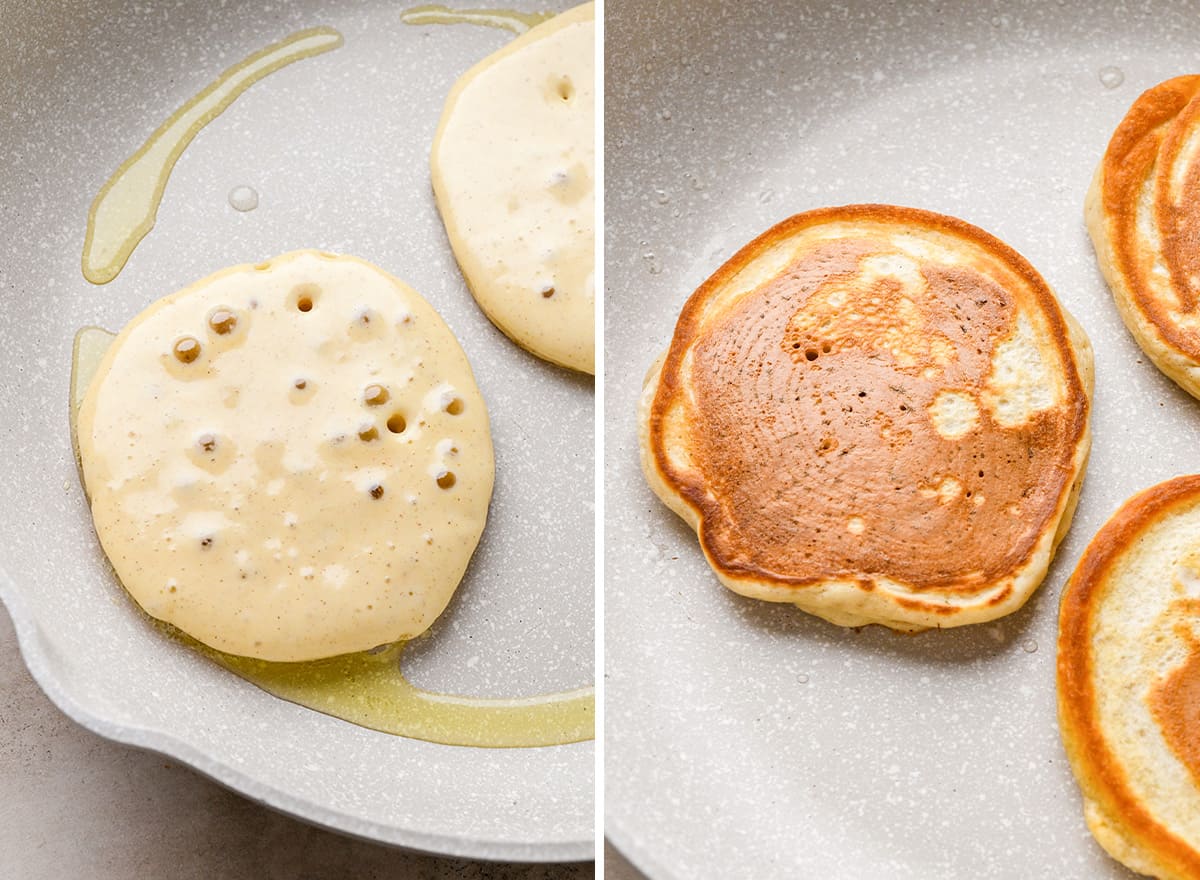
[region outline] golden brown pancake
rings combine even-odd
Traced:
[[[1085,203],[1085,217],[1101,269],[1128,328],[1153,363],[1195,397],[1200,393],[1200,237],[1200,76],[1181,76],[1157,85],[1139,96],[1116,130],[1095,175]]]
[[[791,217],[748,244],[697,290],[683,308],[671,345],[647,379],[640,410],[643,470],[658,496],[696,529],[705,555],[721,581],[735,592],[770,601],[789,602],[840,625],[879,623],[905,631],[990,620],[1019,608],[1040,582],[1070,519],[1089,448],[1088,414],[1092,377],[1091,347],[1037,272],[1010,247],[963,221],[920,210],[876,204],[818,209]]]
[[[1200,475],[1177,478],[1148,489],[1126,502],[1093,538],[1063,594],[1059,621],[1058,696],[1060,727],[1066,750],[1083,792],[1087,824],[1103,847],[1115,858],[1137,871],[1162,878],[1200,878]]]

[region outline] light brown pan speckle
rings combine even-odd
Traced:
[[[1103,853],[1084,826],[1080,795],[1063,753],[1055,720],[1054,661],[1058,595],[1086,542],[1122,500],[1143,487],[1199,468],[1200,407],[1145,359],[1125,329],[1099,272],[1083,223],[1083,194],[1115,126],[1140,91],[1175,74],[1195,71],[1195,4],[1159,4],[1116,12],[1082,3],[776,4],[644,4],[611,0],[607,12],[606,536],[607,830],[614,842],[654,880],[710,876],[950,880],[963,877],[1123,878],[1132,876]],[[696,546],[695,535],[654,497],[637,467],[636,404],[644,374],[669,340],[683,302],[737,247],[798,210],[859,202],[911,205],[961,217],[1011,244],[1039,270],[1092,338],[1096,359],[1092,457],[1074,524],[1037,596],[1021,611],[999,622],[905,638],[877,628],[841,630],[789,608],[738,598],[719,585]]]
[[[252,797],[319,823],[384,842],[477,857],[548,860],[591,857],[593,745],[526,750],[484,750],[446,747],[373,733],[272,698],[153,632],[114,582],[99,551],[76,474],[66,425],[71,338],[85,324],[117,329],[150,302],[224,266],[265,259],[292,248],[309,247],[357,254],[408,280],[442,314],[468,352],[491,416],[498,477],[488,527],[454,602],[429,638],[411,648],[406,668],[415,684],[494,697],[566,689],[592,682],[592,382],[546,365],[510,344],[480,313],[460,276],[434,205],[427,154],[445,95],[460,72],[511,38],[509,33],[480,27],[410,26],[400,20],[403,4],[171,4],[145,9],[61,3],[8,10],[0,39],[0,231],[8,255],[0,263],[0,438],[8,465],[0,485],[0,595],[14,619],[25,659],[46,691],[68,714],[106,736],[167,752]],[[84,280],[78,267],[88,207],[101,184],[158,124],[229,65],[295,30],[321,24],[342,32],[344,47],[278,71],[250,89],[194,139],[171,174],[155,226],[113,283],[97,288]],[[257,209],[238,213],[227,197],[238,186],[254,187]]]

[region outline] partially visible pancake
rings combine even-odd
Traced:
[[[1083,792],[1086,823],[1105,850],[1132,869],[1164,879],[1200,878],[1200,475],[1177,478],[1148,489],[1126,502],[1093,538],[1063,594],[1059,622],[1058,667],[1058,708],[1063,743]]]
[[[442,318],[413,289],[363,260],[302,250],[261,264],[229,268],[152,304],[123,329],[102,360],[80,408],[77,433],[81,463],[97,535],[122,584],[147,613],[226,653],[277,661],[301,661],[360,651],[420,634],[441,613],[459,583],[485,524],[493,484],[493,455],[487,412],[466,357]]]
[[[1116,130],[1097,169],[1085,201],[1085,217],[1101,269],[1127,327],[1154,364],[1193,396],[1200,397],[1200,228],[1200,75],[1175,77],[1148,90],[1137,99]]]
[[[527,32],[465,73],[449,94],[430,154],[433,188],[454,254],[474,297],[489,319],[516,343],[541,358],[578,371],[594,373],[594,4],[588,3],[558,15]]]
[[[670,348],[648,376],[640,407],[642,468],[657,495],[697,530],[703,551],[722,583],[742,595],[796,605],[839,625],[879,623],[904,631],[990,620],[1019,608],[1040,582],[1071,517],[1088,454],[1092,356],[1085,333],[1065,314],[1041,276],[1012,248],[964,221],[920,210],[878,204],[814,210],[785,220],[743,248],[698,289],[683,307]]]

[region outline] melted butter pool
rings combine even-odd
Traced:
[[[401,21],[410,25],[439,25],[472,24],[507,30],[513,33],[521,34],[554,16],[554,12],[527,13],[509,9],[476,8],[472,9],[452,9],[443,5],[431,5],[415,6],[401,13]]]
[[[154,226],[158,209],[170,174],[180,156],[195,136],[251,86],[264,77],[296,61],[329,51],[342,45],[342,35],[330,27],[317,27],[300,31],[248,57],[226,71],[181,107],[156,129],[134,154],[121,165],[101,188],[90,208],[81,262],[84,278],[95,284],[107,284],[118,275],[139,243]]]

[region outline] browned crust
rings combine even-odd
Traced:
[[[664,416],[681,390],[680,368],[683,357],[702,325],[702,313],[709,299],[763,252],[807,228],[831,222],[857,221],[925,228],[963,238],[993,255],[1026,284],[1052,330],[1054,347],[1064,356],[1066,399],[1074,404],[1070,435],[1058,464],[1060,484],[1055,510],[1061,509],[1063,496],[1069,494],[1076,476],[1075,454],[1088,429],[1089,397],[1078,371],[1067,328],[1057,300],[1040,274],[1015,250],[987,232],[960,219],[920,209],[882,204],[859,204],[816,209],[787,218],[740,249],[690,296],[681,312],[660,373],[659,383],[648,415],[648,439],[654,465],[665,484],[698,514],[697,532],[706,558],[721,578],[805,589],[834,579],[855,581],[862,590],[874,589],[872,576],[829,572],[825,576],[801,577],[768,570],[754,564],[733,561],[721,555],[711,534],[711,524],[719,512],[719,505],[708,497],[705,486],[672,467],[663,442]],[[912,597],[893,596],[898,607],[950,617],[960,612],[962,608]],[[984,584],[956,582],[920,586],[928,593],[974,592],[995,584],[994,580]],[[1036,542],[1032,539],[1020,563],[1011,567],[1009,574],[1025,569],[1036,549]],[[986,605],[998,605],[1011,599],[1011,584],[989,599]]]
[[[907,610],[933,613],[945,617],[949,617],[960,612],[960,608],[944,604],[924,602],[918,599],[902,596],[894,596],[893,600],[896,605]],[[1011,584],[1007,584],[983,603],[984,607],[993,607],[1002,605],[1011,599],[1013,590]],[[927,589],[928,592],[951,592],[962,588],[954,584],[947,585],[935,585]],[[870,581],[858,584],[865,589],[874,589],[874,583]]]
[[[1196,293],[1188,278],[1197,272],[1196,229],[1191,228],[1194,218],[1188,204],[1181,209],[1165,196],[1154,205],[1156,222],[1160,231],[1163,260],[1167,267],[1182,309],[1186,312],[1195,312],[1197,305]],[[1167,128],[1160,147],[1156,172],[1159,192],[1167,192],[1178,161],[1190,140],[1200,113],[1200,101],[1194,96]],[[1194,163],[1186,168],[1185,192],[1194,192],[1200,170]],[[1190,337],[1193,351],[1197,348],[1198,341],[1194,333]],[[1196,91],[1200,95],[1200,83]]]
[[[1105,596],[1106,582],[1116,562],[1155,522],[1200,501],[1200,476],[1182,476],[1151,487],[1128,500],[1093,537],[1064,591],[1060,604],[1057,674],[1059,723],[1065,749],[1085,796],[1096,803],[1112,823],[1147,856],[1175,877],[1200,877],[1200,854],[1156,821],[1131,790],[1122,764],[1109,748],[1097,714],[1091,646],[1096,613]]]
[[[1192,360],[1200,359],[1200,343],[1195,334],[1178,326],[1172,319],[1168,308],[1155,297],[1144,276],[1139,258],[1137,227],[1137,207],[1143,182],[1157,163],[1167,161],[1179,147],[1182,137],[1170,137],[1173,122],[1200,93],[1200,75],[1185,75],[1168,80],[1144,92],[1134,103],[1113,134],[1101,163],[1100,178],[1102,206],[1117,274],[1123,278],[1130,298],[1146,320],[1153,325],[1162,340]],[[1165,240],[1164,257],[1169,267],[1178,260],[1174,244]],[[1195,306],[1185,286],[1175,285],[1186,310]],[[1156,205],[1155,216],[1162,217]],[[1159,154],[1166,147],[1166,155]]]

